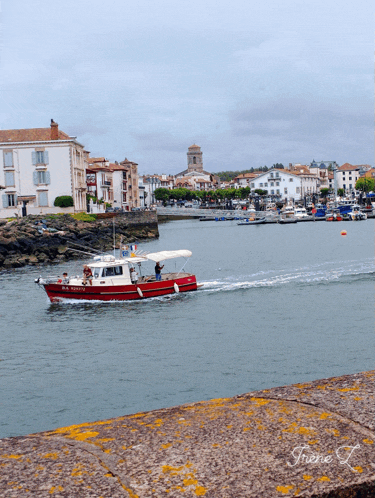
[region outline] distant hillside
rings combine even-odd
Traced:
[[[247,169],[248,170],[236,171],[225,171],[214,173],[213,174],[219,177],[221,181],[226,181],[228,182],[232,180],[236,177],[241,174],[247,173],[251,173],[259,171],[268,171],[269,167],[265,166],[264,167]]]

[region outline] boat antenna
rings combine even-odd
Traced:
[[[115,258],[115,216],[113,216],[113,254]]]

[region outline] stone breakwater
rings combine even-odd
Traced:
[[[47,215],[43,216],[30,216],[10,221],[0,220],[0,269],[5,269],[21,267],[27,265],[58,263],[72,259],[81,258],[85,255],[69,250],[69,246],[83,249],[72,244],[78,244],[104,251],[113,250],[113,218],[101,219],[89,222],[76,220],[70,215]],[[115,221],[116,244],[118,248],[121,238],[124,244],[154,238],[159,236],[156,212],[148,212],[132,212],[116,215]]]
[[[9,497],[34,496],[41,498],[51,496],[88,498],[143,497],[195,498],[200,495],[209,498],[271,498],[275,497],[370,498],[375,497],[374,452],[374,371],[370,371],[243,394],[232,398],[216,399],[101,421],[75,425],[37,434],[0,440],[0,495]]]

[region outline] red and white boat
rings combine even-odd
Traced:
[[[157,280],[155,274],[142,276],[141,264],[149,261],[158,262],[181,257],[188,258],[193,254],[188,250],[177,250],[175,251],[164,251],[140,255],[134,254],[130,257],[118,259],[111,255],[95,256],[92,262],[86,263],[92,273],[92,278],[85,283],[83,277],[75,277],[62,279],[58,277],[39,278],[35,281],[44,288],[52,303],[64,299],[73,299],[107,301],[117,300],[119,301],[141,299],[182,292],[193,291],[203,284],[197,284],[195,275],[181,271],[177,273],[161,273],[161,280]],[[130,271],[134,267],[137,272],[137,281],[131,280]]]

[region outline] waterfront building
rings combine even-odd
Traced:
[[[199,183],[207,185],[206,181],[210,183],[212,187],[206,188],[209,190],[213,188],[218,188],[220,181],[218,177],[208,172],[203,169],[203,154],[200,146],[194,144],[188,148],[187,157],[187,168],[181,172],[175,175],[175,179],[188,178],[192,180],[191,184]],[[205,180],[202,182],[199,180]]]
[[[337,188],[344,189],[346,195],[351,195],[355,190],[355,185],[357,181],[361,175],[363,170],[360,165],[352,165],[348,163],[345,163],[337,169],[336,173],[337,183]]]
[[[258,177],[260,173],[260,172],[256,173],[244,173],[239,175],[233,179],[233,183],[234,183],[233,187],[236,188],[242,188],[247,187],[251,185],[253,179]]]
[[[75,212],[86,211],[86,170],[88,154],[83,145],[77,141],[76,137],[72,137],[60,130],[57,123],[52,120],[49,128],[16,129],[12,130],[0,130],[1,167],[4,185],[0,207],[0,219],[16,215],[57,213],[62,212]],[[70,208],[54,207],[55,198],[60,196],[72,196],[74,205]]]
[[[258,189],[266,191],[268,195],[277,197],[281,199],[285,199],[287,202],[292,201],[297,201],[302,199],[306,196],[318,192],[319,182],[318,178],[311,173],[307,174],[303,171],[302,173],[296,172],[292,172],[287,170],[272,168],[266,172],[262,173],[251,181],[250,186],[252,192]]]
[[[103,201],[103,204],[109,204],[115,208],[119,208],[123,210],[130,210],[135,207],[140,207],[139,190],[138,181],[137,164],[126,159],[120,163],[116,162],[112,163],[103,157],[89,158],[86,174],[86,178],[88,193],[99,201]],[[92,211],[96,212],[101,210],[101,205],[97,204]]]
[[[333,171],[338,168],[338,164],[334,161],[321,161],[317,162],[314,160],[310,163],[309,169],[311,173],[319,178],[320,184],[320,188],[329,188],[329,176],[328,172]]]

